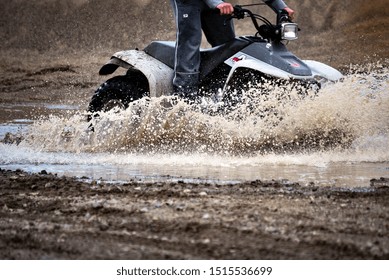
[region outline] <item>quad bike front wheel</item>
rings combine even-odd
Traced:
[[[103,83],[95,92],[89,104],[88,110],[89,114],[88,120],[92,119],[92,115],[96,115],[99,112],[105,112],[110,110],[114,108],[127,109],[130,103],[148,95],[148,85],[147,80],[142,74],[134,72],[136,73],[128,73],[123,76],[117,76],[110,79]]]

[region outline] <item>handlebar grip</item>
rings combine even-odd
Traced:
[[[235,18],[239,19],[243,19],[245,17],[245,13],[247,10],[243,8],[239,5],[235,5],[234,7],[234,11],[233,13],[235,17]]]
[[[289,14],[286,10],[282,9],[283,10],[278,10],[277,13],[277,21],[278,23],[287,22],[292,22],[291,18],[290,18]]]

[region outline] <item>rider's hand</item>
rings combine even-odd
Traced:
[[[228,3],[224,3],[226,2],[222,3],[215,7],[218,8],[220,10],[220,14],[222,15],[226,15],[231,14],[234,12],[234,8],[233,8],[232,4]]]
[[[287,7],[283,9],[287,12],[288,12],[288,14],[291,20],[295,19],[294,18],[295,13],[294,10],[290,9],[292,8]]]

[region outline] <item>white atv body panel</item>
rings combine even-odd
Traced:
[[[330,81],[337,81],[343,77],[343,75],[337,70],[323,63],[317,61],[309,60],[303,60],[304,63],[308,65],[312,72],[315,77],[322,77]]]
[[[281,79],[287,80],[292,78],[295,79],[306,80],[313,79],[313,75],[311,76],[299,76],[293,75],[289,73],[271,65],[256,59],[244,59],[234,63],[231,69],[226,82],[225,87],[227,86],[233,74],[236,70],[236,69],[242,67],[240,68],[252,69],[263,73],[267,75]]]
[[[226,61],[227,64],[232,65],[232,67],[230,71],[223,91],[225,90],[230,80],[237,68],[241,68],[252,69],[263,73],[270,76],[286,80],[290,79],[305,80],[312,80],[318,77],[321,77],[327,80],[336,82],[344,76],[337,70],[325,64],[316,61],[310,60],[305,60],[302,62],[306,63],[311,70],[313,75],[307,76],[300,76],[294,75],[278,68],[262,61],[258,60],[254,58],[247,58],[247,55],[246,58],[236,62],[232,64],[230,61]]]
[[[115,65],[129,69],[133,68],[138,70],[145,75],[149,83],[150,97],[158,97],[164,95],[171,95],[173,91],[172,81],[174,73],[172,69],[163,63],[147,54],[143,51],[133,50],[127,50],[115,53],[110,60],[105,66]],[[339,71],[323,63],[311,60],[303,60],[312,71],[312,75],[308,76],[297,76],[287,72],[269,64],[246,55],[245,58],[239,61],[232,63],[231,58],[225,62],[232,67],[224,85],[224,91],[236,69],[242,67],[240,68],[252,69],[273,77],[286,80],[290,79],[307,80],[311,80],[320,77],[330,81],[336,81],[342,78],[343,76]]]
[[[158,97],[164,95],[171,95],[173,91],[172,83],[173,77],[173,69],[172,69],[156,59],[146,54],[145,52],[136,50],[128,50],[124,51],[121,51],[114,54],[111,59],[106,65],[115,65],[123,67],[128,69],[133,68],[138,70],[143,73],[146,77],[149,83],[150,97]]]

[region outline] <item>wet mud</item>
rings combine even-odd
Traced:
[[[98,182],[84,182],[79,179],[59,177],[43,171],[38,174],[0,170],[0,235],[0,259],[7,259],[389,259],[389,253],[389,202],[389,179],[372,180],[370,187],[362,189],[325,188],[273,181],[266,182],[256,181],[229,185],[167,183],[150,184],[131,182],[120,184],[110,184]]]
[[[0,173],[0,259],[389,259],[389,178],[372,178],[370,188],[348,188],[322,187],[277,181],[256,181],[228,185],[183,183],[145,183],[132,181],[112,184],[58,176],[43,171],[38,174],[31,174],[20,171],[9,171],[2,169]],[[82,1],[35,0],[31,1],[1,1],[0,6],[0,104],[37,103],[72,104],[85,109],[97,85],[108,79],[97,75],[99,68],[115,51],[136,47],[143,48],[151,39],[173,40],[175,34],[169,1],[161,1],[157,8],[154,1]],[[384,0],[372,3],[365,1],[289,1],[289,5],[298,11],[297,19],[302,29],[300,41],[289,48],[305,59],[315,59],[348,72],[349,64],[381,63],[388,65],[388,6]],[[29,113],[1,108],[0,113],[0,124],[11,118],[33,118],[50,113],[37,110]],[[238,32],[249,30],[244,24],[236,27]]]

